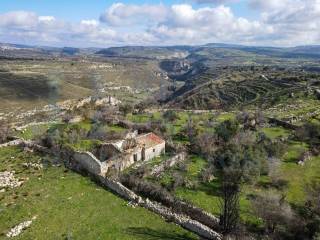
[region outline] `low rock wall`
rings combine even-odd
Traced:
[[[269,118],[269,123],[274,124],[278,126],[280,126],[287,129],[294,130],[298,129],[299,127],[290,123],[274,118]]]
[[[18,146],[22,144],[23,142],[23,140],[21,139],[16,139],[18,140],[14,140],[6,143],[0,144],[0,148],[14,146]]]
[[[40,145],[33,141],[28,141],[21,139],[18,139],[11,141],[0,145],[0,148],[14,146],[19,146],[32,149],[39,152],[46,153],[51,153],[50,149],[47,148]]]
[[[127,188],[120,183],[103,177],[99,176],[98,181],[104,186],[113,191],[122,197],[130,201],[134,201],[140,206],[160,215],[165,218],[198,235],[204,238],[212,240],[222,240],[223,236],[197,221],[191,219],[185,215],[175,213],[170,209],[156,202],[151,201],[147,199],[145,200],[143,199],[132,191]]]

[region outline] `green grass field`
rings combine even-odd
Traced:
[[[15,170],[17,178],[26,177],[30,178],[21,187],[9,190],[4,193],[0,193],[0,226],[1,240],[6,232],[12,227],[35,216],[38,216],[31,226],[15,239],[93,239],[117,239],[121,240],[142,239],[197,239],[195,236],[173,224],[165,222],[162,218],[140,207],[134,208],[127,206],[127,202],[118,197],[112,193],[98,186],[89,179],[75,173],[68,171],[63,167],[56,167],[50,166],[41,170],[35,170],[25,169],[20,165],[25,162],[37,162],[47,157],[23,152],[16,148],[5,148],[0,150],[0,167],[1,171],[8,170]]]

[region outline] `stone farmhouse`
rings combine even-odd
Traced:
[[[116,141],[103,143],[95,149],[92,153],[88,152],[78,152],[74,155],[74,159],[81,167],[85,169],[91,173],[98,175],[105,176],[109,173],[115,172],[119,172],[130,166],[136,162],[143,161],[148,161],[165,153],[165,140],[153,133],[142,134],[138,135],[135,131],[135,133],[131,133],[124,139]]]
[[[130,136],[125,139],[119,141],[108,143],[102,144],[97,150],[96,155],[101,162],[105,162],[109,171],[121,171],[130,166],[136,162],[141,161],[147,161],[159,156],[165,152],[165,141],[158,136],[153,133],[143,134],[134,136]]]

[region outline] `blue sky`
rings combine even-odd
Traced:
[[[1,0],[0,7],[0,41],[2,42],[59,46],[102,47],[120,45],[161,45],[190,44],[194,45],[212,42],[234,43],[252,45],[292,46],[297,45],[320,44],[320,0],[183,0],[164,0],[160,1],[140,0],[105,1],[95,0]]]
[[[112,5],[113,3],[117,2],[121,2],[127,4],[157,4],[162,3],[168,5],[186,3],[192,4],[194,6],[206,6],[213,5],[208,3],[198,4],[191,1],[175,0],[164,0],[160,1],[144,0],[125,0],[121,1],[95,0],[27,0],[1,0],[0,11],[5,12],[20,10],[34,11],[41,15],[53,15],[62,18],[66,20],[75,21],[79,21],[84,18],[88,18],[93,19],[98,17],[101,13],[101,9],[105,9]],[[238,16],[245,16],[252,19],[257,16],[257,11],[252,11],[252,9],[249,9],[246,0],[242,0],[235,3],[226,2],[234,11]]]

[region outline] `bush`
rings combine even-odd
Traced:
[[[193,152],[194,152],[207,158],[210,158],[218,148],[218,142],[216,138],[213,134],[206,133],[199,135],[196,139],[196,140],[194,144]]]
[[[262,146],[263,146],[267,153],[269,158],[281,158],[286,152],[288,147],[287,144],[281,141],[273,141],[267,138],[262,142],[261,141]]]
[[[194,143],[199,133],[198,124],[197,124],[189,117],[188,121],[187,122],[183,128],[182,131],[183,134],[189,138],[187,139],[191,142],[189,143]]]
[[[275,235],[281,234],[282,231],[286,232],[287,227],[291,224],[291,222],[294,218],[294,214],[289,204],[285,202],[284,197],[275,194],[267,193],[268,194],[259,195],[254,198],[251,202],[253,207],[254,212],[258,217],[262,219],[265,225],[265,229],[266,233],[271,234],[277,234]]]
[[[218,170],[222,170],[230,168],[235,169],[242,171],[243,175],[243,180],[253,180],[255,177],[260,175],[263,170],[265,166],[266,158],[265,153],[255,146],[256,145],[250,146],[246,146],[232,144],[228,144],[215,152],[214,157],[214,163]]]
[[[218,137],[224,141],[224,142],[228,142],[231,138],[235,136],[239,130],[240,127],[238,122],[235,120],[227,120],[223,122],[216,126],[215,131]]]
[[[312,123],[307,123],[297,130],[295,134],[297,138],[301,141],[307,142],[308,143],[312,146],[319,146],[320,144],[320,124]]]
[[[210,166],[210,167],[203,169],[200,174],[200,178],[202,182],[206,183],[211,182],[214,178],[214,173],[215,169],[214,166]]]
[[[172,110],[167,110],[163,115],[163,117],[167,120],[172,122],[173,121],[177,120],[179,118],[176,112]]]
[[[130,104],[123,104],[119,106],[119,111],[123,113],[125,115],[126,115],[133,112],[134,109],[132,105]]]
[[[304,212],[303,210],[302,215],[306,223],[306,229],[310,239],[315,239],[319,236],[320,230],[320,180],[318,179],[307,184],[306,189],[306,200],[304,208]]]

